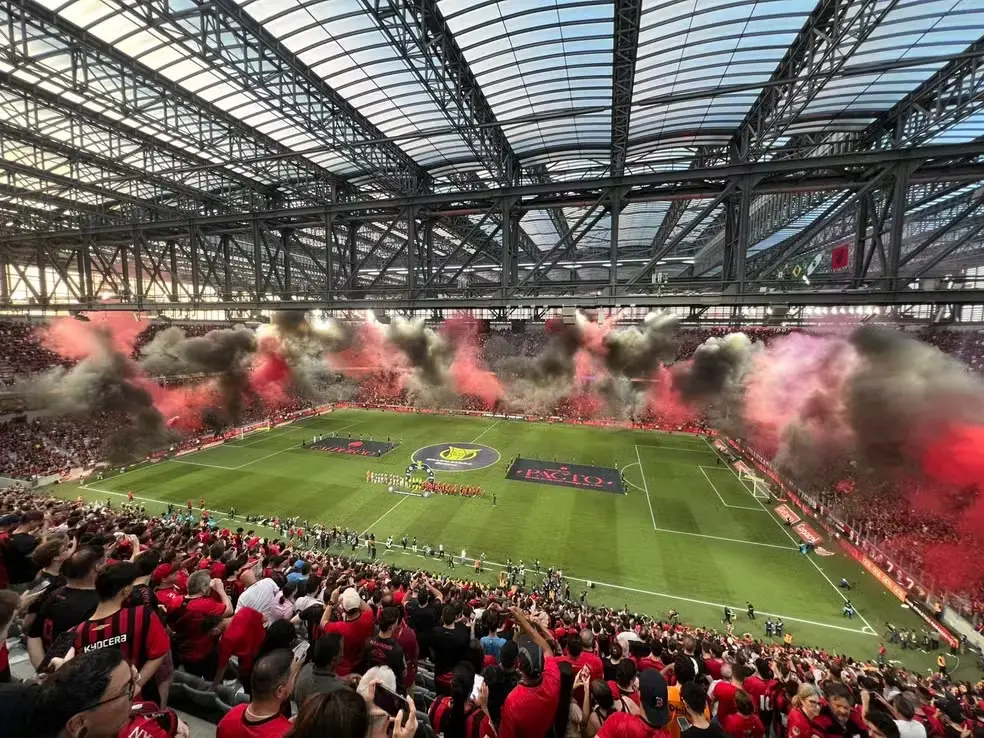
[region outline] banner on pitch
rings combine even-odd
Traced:
[[[781,504],[774,508],[776,513],[782,520],[791,525],[799,523],[801,519],[795,511],[786,504]]]

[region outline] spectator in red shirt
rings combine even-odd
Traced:
[[[736,712],[729,715],[721,722],[722,728],[732,738],[764,738],[765,732],[764,726],[761,720],[755,713],[755,706],[749,694],[743,690],[738,690],[735,696]]]
[[[210,681],[214,679],[217,668],[218,656],[217,644],[219,636],[232,614],[232,605],[220,579],[211,579],[208,571],[197,571],[188,578],[188,595],[170,616],[169,621],[173,629],[178,661],[190,672]]]
[[[712,703],[715,717],[723,724],[726,718],[737,711],[736,702],[736,695],[741,686],[741,681],[733,676],[733,670],[743,670],[743,666],[724,663],[720,669],[721,679],[713,683],[709,692],[709,696]]]
[[[641,706],[641,713],[636,715],[625,712],[614,712],[603,724],[597,734],[597,738],[669,738],[669,732],[664,728],[670,718],[668,698],[668,689],[666,681],[660,673],[653,669],[647,669],[639,676],[639,687]]]
[[[638,706],[641,704],[641,698],[635,685],[638,672],[635,664],[631,659],[625,658],[620,661],[615,669],[615,680],[607,683],[615,701],[630,700]]]
[[[429,711],[430,722],[436,732],[449,738],[455,736],[465,736],[469,738],[493,738],[496,734],[491,722],[488,710],[488,688],[483,684],[476,699],[471,698],[474,686],[475,672],[471,664],[464,661],[455,666],[451,681],[451,695],[437,698],[432,704]]]
[[[589,629],[583,629],[578,636],[572,636],[568,637],[567,649],[568,655],[563,659],[570,662],[575,673],[579,672],[585,665],[589,668],[592,680],[604,680],[604,665],[601,659],[594,651],[595,644],[593,632]]]
[[[771,724],[774,707],[772,696],[776,685],[770,664],[765,658],[759,658],[754,661],[755,672],[744,679],[742,686],[751,698],[756,713],[758,713],[764,725]]]
[[[793,699],[787,722],[787,738],[823,738],[823,729],[814,722],[818,717],[821,709],[821,696],[817,687],[809,683],[803,683]]]
[[[337,633],[343,637],[343,657],[336,670],[337,675],[344,677],[360,668],[364,660],[366,644],[373,633],[374,617],[372,610],[362,599],[354,587],[349,587],[339,596],[337,588],[332,594],[331,599],[332,604],[339,603],[342,611],[342,620],[329,622],[333,608],[326,608],[321,623],[324,633]]]
[[[502,709],[499,733],[500,738],[542,738],[551,729],[561,711],[566,722],[569,708],[568,704],[561,705],[561,676],[557,658],[544,656],[552,651],[544,632],[536,629],[519,608],[511,608],[513,617],[531,641],[520,645],[518,663],[522,681],[508,694]],[[565,700],[570,703],[570,693]]]
[[[280,649],[261,657],[254,666],[251,678],[251,702],[237,705],[224,716],[217,726],[216,738],[280,738],[292,728],[291,723],[283,714],[283,704],[291,698],[300,662],[295,660],[290,650]]]

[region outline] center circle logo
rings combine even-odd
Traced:
[[[500,453],[493,448],[480,444],[461,442],[435,444],[416,450],[411,457],[412,461],[425,463],[432,470],[448,472],[462,472],[479,470],[493,465],[499,461],[501,457]]]

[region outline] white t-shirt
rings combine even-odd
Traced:
[[[262,614],[265,622],[271,620],[274,606],[279,600],[280,588],[274,580],[269,578],[264,578],[247,588],[238,599],[236,610],[237,612],[245,607],[256,610]]]
[[[894,720],[899,730],[900,738],[927,738],[925,726],[914,720],[909,721],[905,720]]]

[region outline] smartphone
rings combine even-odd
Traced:
[[[406,709],[406,701],[402,696],[380,684],[376,684],[373,703],[389,715],[395,718],[400,711]]]
[[[691,728],[692,727],[688,720],[684,717],[677,717],[676,719],[679,729],[681,733]]]
[[[474,684],[472,692],[471,691],[470,699],[477,700],[481,689],[484,683],[484,677],[480,675],[475,675],[474,680]]]
[[[45,579],[27,591],[27,595],[32,595],[45,591],[51,584],[51,580]]]
[[[310,646],[310,642],[306,641],[302,641],[294,647],[293,652],[295,661],[303,661],[305,658]]]

